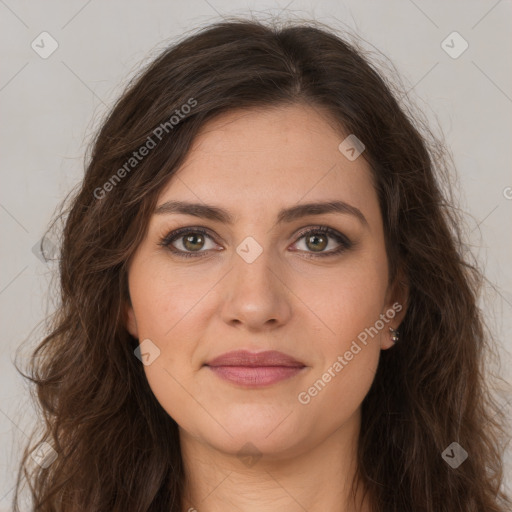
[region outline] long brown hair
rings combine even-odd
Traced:
[[[447,151],[422,120],[396,98],[392,83],[376,70],[363,50],[320,23],[289,23],[279,27],[245,19],[232,19],[198,30],[164,51],[130,82],[96,135],[81,186],[57,218],[64,221],[60,257],[60,302],[47,335],[32,354],[29,376],[44,421],[42,435],[32,437],[20,465],[14,502],[16,511],[24,479],[29,483],[34,511],[97,511],[142,512],[181,511],[184,476],[176,421],[163,410],[151,391],[139,360],[133,355],[138,343],[126,330],[123,305],[128,301],[127,263],[143,238],[158,195],[183,161],[200,127],[213,117],[231,110],[305,103],[326,111],[345,133],[355,134],[365,144],[364,156],[371,168],[383,218],[391,281],[403,274],[409,286],[408,310],[400,328],[401,340],[392,350],[383,351],[373,384],[362,404],[362,421],[358,451],[359,475],[375,512],[432,512],[447,511],[502,512],[511,503],[501,490],[503,466],[500,441],[505,442],[504,419],[487,382],[486,353],[495,349],[477,304],[483,274],[464,249],[461,216],[453,205]],[[32,452],[43,440],[53,447],[57,458],[46,468],[33,463]],[[451,467],[441,455],[455,441],[470,455],[459,467]],[[150,149],[143,158],[131,160],[143,145]]]

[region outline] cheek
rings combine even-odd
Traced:
[[[360,406],[372,385],[379,361],[380,353],[380,339],[386,329],[376,329],[375,324],[379,321],[384,301],[387,275],[382,275],[380,266],[364,265],[359,268],[353,267],[337,277],[331,276],[327,287],[310,297],[312,309],[316,307],[323,324],[315,335],[314,341],[319,359],[297,396],[300,407],[304,407],[310,418],[321,418],[327,431],[346,421]]]
[[[173,280],[161,266],[154,271],[146,266],[138,276],[135,272],[130,290],[138,327],[140,340],[149,339],[158,347],[159,354],[150,365],[144,366],[145,375],[153,394],[162,407],[170,416],[181,424],[194,424],[190,406],[191,396],[187,390],[193,390],[194,395],[198,393],[197,384],[194,378],[196,373],[194,354],[197,344],[198,333],[191,321],[200,309],[199,296],[175,276]]]
[[[159,258],[147,258],[133,266],[130,276],[130,295],[136,318],[140,337],[153,337],[162,343],[171,337],[174,332],[180,327],[180,323],[190,315],[198,305],[198,301],[214,284],[213,277],[211,283],[204,279],[193,281],[190,271],[185,275],[181,275],[179,270],[173,269]]]
[[[341,349],[361,332],[375,323],[383,312],[387,286],[387,261],[385,257],[371,250],[367,250],[356,254],[341,263],[338,267],[327,272],[318,270],[306,279],[302,277],[297,281],[294,288],[299,296],[305,298],[305,302],[311,311],[318,319],[318,332],[325,332],[325,339],[331,340],[337,349]]]
[[[201,415],[202,410],[193,406],[194,398],[202,396],[192,375],[184,369],[179,368],[183,365],[174,365],[164,360],[164,354],[149,366],[145,366],[144,369],[147,381],[155,398],[165,412],[180,425],[187,425],[188,428],[194,431],[198,418],[198,414]],[[208,418],[202,419],[206,423]]]
[[[381,336],[386,334],[387,325],[381,321],[387,286],[387,260],[373,250],[358,255],[345,262],[334,272],[330,272],[328,276],[319,274],[315,278],[315,287],[305,285],[299,293],[307,298],[307,304],[317,320],[309,322],[313,334],[316,351],[319,356],[318,364],[308,382],[315,387],[310,391],[324,395],[316,401],[333,401],[344,406],[340,410],[349,411],[358,406],[371,386],[379,361]],[[323,386],[330,389],[323,392]]]

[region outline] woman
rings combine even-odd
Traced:
[[[477,302],[478,270],[463,258],[459,220],[442,190],[445,162],[441,144],[402,110],[387,84],[357,49],[325,28],[303,25],[275,29],[253,21],[233,20],[211,26],[167,49],[128,87],[99,131],[81,188],[72,201],[66,217],[60,263],[62,302],[51,331],[35,352],[31,374],[45,418],[45,433],[28,445],[18,481],[29,480],[36,511],[114,511],[323,510],[359,512],[505,511],[510,502],[500,490],[502,419],[484,378],[484,350],[489,343]]]

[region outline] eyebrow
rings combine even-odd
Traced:
[[[349,214],[355,217],[364,225],[368,227],[368,223],[362,212],[357,208],[343,201],[330,201],[324,202],[307,203],[283,209],[279,211],[277,218],[277,224],[289,223],[306,216],[327,214],[330,213]],[[165,214],[185,214],[193,216],[212,220],[231,225],[234,225],[234,217],[227,211],[219,207],[204,204],[170,200],[160,205],[155,210],[154,214],[158,215]]]

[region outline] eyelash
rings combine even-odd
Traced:
[[[294,244],[302,238],[308,235],[317,233],[326,234],[333,238],[340,244],[339,248],[323,253],[311,253],[305,258],[322,258],[335,256],[352,247],[353,243],[345,236],[333,229],[326,226],[317,226],[300,232]],[[198,227],[181,228],[171,232],[160,240],[159,245],[166,248],[179,257],[203,257],[207,255],[209,251],[188,252],[177,249],[172,246],[172,242],[180,238],[180,235],[189,234],[200,233],[208,237],[213,240],[213,238],[208,230]]]

